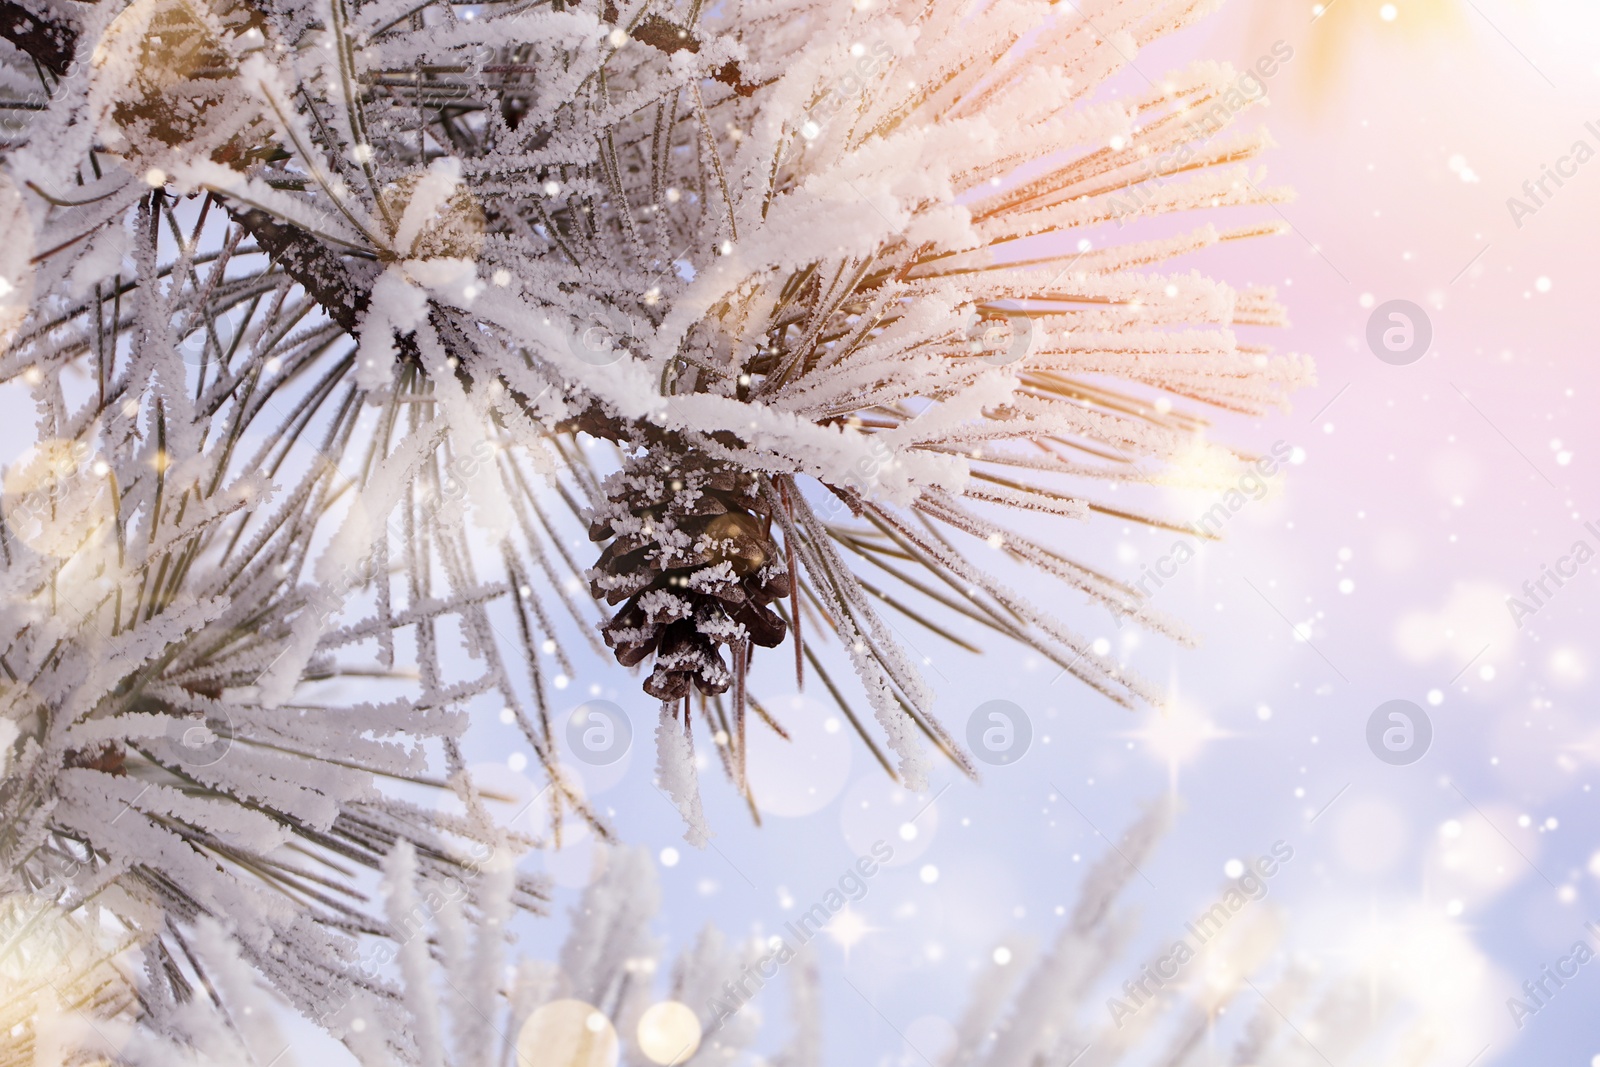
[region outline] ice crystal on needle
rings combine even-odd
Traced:
[[[697,707],[727,773],[744,792],[747,716],[780,731],[754,693],[754,649],[792,645],[796,673],[821,678],[882,763],[911,787],[925,782],[927,740],[965,766],[898,631],[960,616],[1027,645],[1116,702],[1160,696],[975,554],[993,550],[1085,601],[1183,636],[1124,585],[1063,549],[1059,523],[1101,513],[1159,521],[1099,496],[1106,482],[1144,482],[1206,441],[1202,406],[1254,413],[1279,403],[1309,368],[1241,341],[1237,329],[1282,321],[1273,297],[1162,264],[1276,224],[1161,226],[1162,214],[1266,204],[1283,197],[1246,168],[1266,137],[1190,120],[1228,90],[1228,69],[1204,63],[1152,80],[1135,67],[1141,47],[1211,8],[1200,0],[823,3],[642,0],[457,6],[372,0],[151,0],[37,8],[0,0],[5,133],[0,378],[29,388],[38,412],[35,447],[7,471],[0,577],[0,695],[7,752],[0,851],[18,891],[46,887],[67,906],[107,887],[152,954],[151,1014],[175,1013],[201,978],[181,960],[194,930],[226,915],[242,956],[302,1010],[361,983],[342,961],[348,938],[388,930],[359,885],[404,846],[432,878],[459,876],[463,847],[501,839],[460,757],[466,707],[479,696],[505,708],[548,777],[551,821],[573,808],[604,831],[556,769],[552,687],[573,672],[567,618],[630,667],[661,705],[660,780],[703,840],[691,734]],[[452,790],[464,814],[447,816],[382,785],[391,780]],[[871,729],[829,671],[836,655],[849,661],[878,725]]]
[[[449,885],[420,875],[414,852],[403,846],[387,859],[383,893],[399,947],[370,960],[373,978],[394,990],[399,1010],[386,1031],[376,999],[366,993],[322,1006],[319,1016],[338,1029],[360,1067],[421,1063],[439,1067],[660,1067],[721,1067],[746,1062],[780,1030],[788,1038],[770,1062],[786,1067],[824,1067],[824,1046],[860,1049],[863,1036],[828,1027],[812,950],[774,951],[782,937],[731,939],[709,925],[669,962],[651,928],[662,899],[650,857],[640,850],[613,849],[605,872],[581,895],[557,959],[513,959],[505,920],[511,914],[508,869],[489,859],[473,878],[473,905]],[[1224,918],[1185,966],[1173,966],[1169,941],[1154,945],[1155,958],[1139,958],[1137,907],[1123,898],[1173,822],[1163,803],[1151,808],[1085,873],[1076,902],[1047,946],[1012,935],[976,977],[964,1011],[952,1013],[948,1045],[911,1047],[939,1067],[1122,1066],[1189,1062],[1203,1046],[1230,1064],[1305,1067],[1328,1062],[1450,1062],[1464,1039],[1436,1015],[1437,1002],[1397,981],[1288,950],[1287,917],[1259,891],[1264,882],[1255,871],[1218,888]],[[217,925],[206,921],[198,932],[194,955],[207,961],[216,982],[174,1014],[175,1041],[106,1017],[95,1022],[52,1004],[43,1027],[50,1048],[114,1054],[126,1067],[237,1067],[270,1059],[287,1067],[314,1061],[275,1025],[276,1006]],[[770,1026],[785,992],[790,1008],[784,1024]],[[93,961],[53,973],[58,983]],[[665,1014],[675,1026],[652,1025]],[[736,993],[737,1011],[724,1005]]]
[[[1202,63],[1155,81],[1127,70],[1144,44],[1213,6],[1188,0],[1059,5],[1007,0],[981,5],[610,4],[471,8],[141,0],[101,28],[90,62],[65,71],[46,112],[25,128],[9,162],[45,229],[46,269],[97,295],[57,309],[75,343],[40,334],[16,348],[15,367],[56,368],[79,355],[114,286],[119,223],[136,205],[158,220],[175,194],[221,215],[187,256],[233,258],[155,312],[189,327],[274,292],[310,312],[292,373],[317,385],[306,421],[342,386],[387,412],[373,447],[399,485],[448,456],[479,457],[451,481],[500,572],[530,593],[516,605],[524,642],[561,639],[551,607],[594,618],[570,593],[580,573],[603,606],[605,640],[686,727],[698,697],[739,786],[753,650],[788,642],[835,693],[821,641],[837,637],[863,689],[900,776],[921,783],[926,738],[960,760],[890,616],[953,612],[1021,641],[1119,703],[1159,695],[973,555],[991,546],[1103,607],[1183,637],[1122,582],[1078,561],[1021,514],[1079,520],[1096,512],[1156,520],[1097,496],[1106,481],[1148,481],[1203,435],[1197,404],[1254,413],[1280,401],[1308,367],[1240,342],[1236,328],[1282,321],[1270,291],[1240,290],[1160,263],[1277,225],[1119,228],[1130,219],[1279,200],[1246,167],[1265,135],[1231,132],[1227,68]],[[535,668],[524,726],[536,746],[546,745],[547,679]],[[592,568],[572,554],[565,508],[607,544]],[[250,365],[212,370],[224,391]],[[122,24],[164,27],[159,46]],[[1121,73],[1132,95],[1103,91]]]

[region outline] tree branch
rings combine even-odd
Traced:
[[[330,320],[351,337],[357,336],[370,300],[372,283],[377,273],[377,265],[339,255],[318,242],[314,237],[258,208],[237,209],[219,195],[215,198],[265,253],[319,305]],[[64,76],[74,59],[79,36],[77,28],[63,21],[32,13],[13,0],[0,0],[0,35],[57,77]],[[625,429],[597,405],[593,405],[563,427],[615,440],[625,437]],[[397,337],[402,360],[419,360],[414,336]],[[667,38],[665,25],[655,28],[670,52],[675,41]],[[469,384],[464,361],[456,371]],[[518,402],[529,408],[526,398],[514,394]]]
[[[79,34],[77,28],[64,20],[34,14],[13,0],[0,0],[0,36],[28,55],[36,62],[58,78],[65,76],[74,57]]]
[[[299,284],[336,324],[348,334],[355,335],[370,299],[370,289],[376,270],[362,271],[369,264],[350,261],[332,252],[305,232],[278,220],[264,210],[253,208],[242,211],[229,207],[229,214],[284,271]]]

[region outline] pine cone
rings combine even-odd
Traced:
[[[589,574],[591,594],[611,605],[627,602],[601,630],[621,665],[632,666],[655,654],[654,668],[642,688],[664,702],[684,698],[693,686],[709,696],[727,691],[734,677],[718,646],[731,645],[737,658],[745,656],[750,643],[772,648],[783,641],[787,625],[768,605],[790,593],[790,579],[779,547],[771,537],[771,514],[760,493],[756,477],[699,454],[657,450],[636,456],[604,483],[608,503],[592,518],[591,540],[612,539]]]

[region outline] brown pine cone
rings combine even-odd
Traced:
[[[710,696],[728,690],[734,677],[718,646],[732,645],[736,656],[744,656],[750,643],[772,648],[783,641],[787,625],[768,605],[790,593],[790,581],[779,546],[771,538],[771,516],[754,475],[733,469],[703,455],[656,450],[634,457],[605,483],[608,504],[591,520],[590,537],[596,541],[611,539],[589,574],[592,595],[612,605],[627,602],[601,630],[620,663],[632,667],[654,654],[654,668],[642,687],[651,695],[665,701],[682,699],[693,687]]]

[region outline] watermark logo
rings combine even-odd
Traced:
[[[1580,940],[1572,945],[1568,953],[1556,960],[1555,964],[1541,967],[1538,977],[1522,983],[1521,990],[1526,999],[1511,997],[1507,999],[1507,1008],[1518,1030],[1525,1028],[1526,1019],[1543,1010],[1568,982],[1578,977],[1581,967],[1594,958],[1595,952],[1586,941]],[[1600,938],[1600,927],[1591,921],[1583,925],[1590,934]]]
[[[1294,48],[1280,39],[1250,67],[1246,68],[1225,90],[1217,94],[1205,109],[1191,112],[1192,117],[1186,120],[1186,129],[1192,139],[1159,156],[1143,160],[1140,174],[1124,192],[1111,196],[1108,206],[1117,226],[1123,228],[1128,218],[1135,217],[1157,197],[1151,186],[1162,187],[1168,177],[1183,173],[1192,166],[1201,153],[1199,142],[1207,141],[1226,128],[1239,113],[1252,104],[1268,98],[1267,83],[1295,57]],[[1125,143],[1119,138],[1112,142],[1113,150],[1121,151]]]
[[[1554,566],[1542,565],[1540,576],[1523,582],[1522,591],[1527,600],[1508,596],[1506,605],[1519,631],[1524,627],[1526,619],[1542,610],[1568,581],[1578,576],[1580,569],[1596,556],[1595,547],[1586,540],[1580,539],[1574,543],[1568,553],[1557,559]],[[1586,522],[1583,528],[1600,543],[1600,528],[1592,522]],[[1553,581],[1554,589],[1549,586]]]
[[[1520,188],[1526,199],[1515,196],[1507,198],[1506,205],[1511,218],[1519,231],[1525,225],[1526,219],[1535,215],[1558,195],[1567,182],[1577,177],[1580,169],[1596,155],[1596,149],[1587,139],[1577,138],[1567,153],[1557,158],[1554,166],[1544,165],[1537,176],[1524,182]],[[1600,125],[1592,121],[1585,124],[1585,131],[1600,142]]]
[[[1369,318],[1366,330],[1368,347],[1378,359],[1390,365],[1403,366],[1412,364],[1423,358],[1431,347],[1433,332],[1431,320],[1423,308],[1413,302],[1405,300],[1390,300],[1376,307]]]
[[[188,366],[197,367],[207,363],[225,362],[245,327],[245,310],[243,306],[235,305],[221,312],[191,320],[189,328],[178,341],[177,350],[183,362]]]
[[[1430,747],[1433,735],[1431,720],[1419,705],[1403,699],[1395,699],[1384,703],[1374,710],[1367,721],[1366,734],[1368,747],[1379,760],[1394,766],[1405,766],[1416,762],[1424,756]]]
[[[592,766],[607,766],[620,760],[630,749],[632,738],[632,725],[626,713],[616,704],[603,700],[590,700],[575,709],[568,715],[565,732],[569,750],[577,760]]]
[[[1033,352],[1035,340],[1035,329],[1032,317],[1022,311],[1002,310],[988,312],[975,318],[968,326],[967,333],[970,349],[990,365],[1003,366],[1020,361]]]
[[[1166,953],[1144,968],[1142,972],[1122,985],[1123,997],[1109,997],[1106,1005],[1112,1022],[1120,1029],[1154,999],[1162,988],[1180,978],[1186,967],[1205,945],[1219,937],[1235,917],[1250,904],[1264,899],[1269,893],[1269,880],[1295,856],[1294,848],[1280,839],[1272,845],[1269,853],[1246,863],[1235,861],[1228,865],[1232,883],[1214,904],[1185,925],[1187,934],[1174,942]]]
[[[823,87],[798,124],[802,144],[816,140],[834,117],[842,111],[846,105],[865,92],[871,78],[880,72],[882,65],[893,57],[893,50],[886,42],[879,40],[869,47],[858,42],[849,49],[854,62],[842,77]]]
[[[767,942],[769,952],[745,966],[736,979],[725,981],[721,991],[710,996],[705,1012],[715,1019],[706,1032],[708,1036],[717,1032],[793,960],[801,949],[820,933],[850,904],[864,899],[869,891],[869,883],[894,856],[894,848],[885,841],[878,840],[836,879],[836,883],[794,921],[785,922],[782,935],[773,935]]]
[[[1187,524],[1194,542],[1180,538],[1174,541],[1170,549],[1152,564],[1145,564],[1138,579],[1134,583],[1133,611],[1116,613],[1116,627],[1121,629],[1128,618],[1138,622],[1144,615],[1151,600],[1189,561],[1199,556],[1199,542],[1217,538],[1228,522],[1250,502],[1264,500],[1270,493],[1270,480],[1278,474],[1284,462],[1297,462],[1294,449],[1283,440],[1274,443],[1269,454],[1258,458],[1240,477],[1235,486],[1229,489],[1206,511],[1194,521]]]
[[[881,472],[890,468],[895,461],[894,454],[878,433],[864,433],[857,439],[864,447],[864,452],[858,455],[853,465],[844,469],[844,475],[832,483],[836,490],[815,502],[813,507],[819,517],[830,522],[848,510],[860,514],[854,498],[870,496]]]
[[[179,762],[190,767],[201,768],[211,766],[221,761],[231,748],[233,737],[233,724],[224,710],[216,708],[204,719],[197,717],[170,720],[164,735],[175,745]]]
[[[633,322],[617,309],[607,308],[591,318],[576,320],[574,331],[569,338],[569,349],[576,358],[591,366],[608,366],[620,360],[629,351],[623,341],[636,336]]]
[[[977,760],[995,766],[1007,766],[1018,762],[1030,747],[1033,734],[1030,717],[1020,706],[1008,700],[991,700],[978,706],[969,717],[966,734],[969,749]]]

